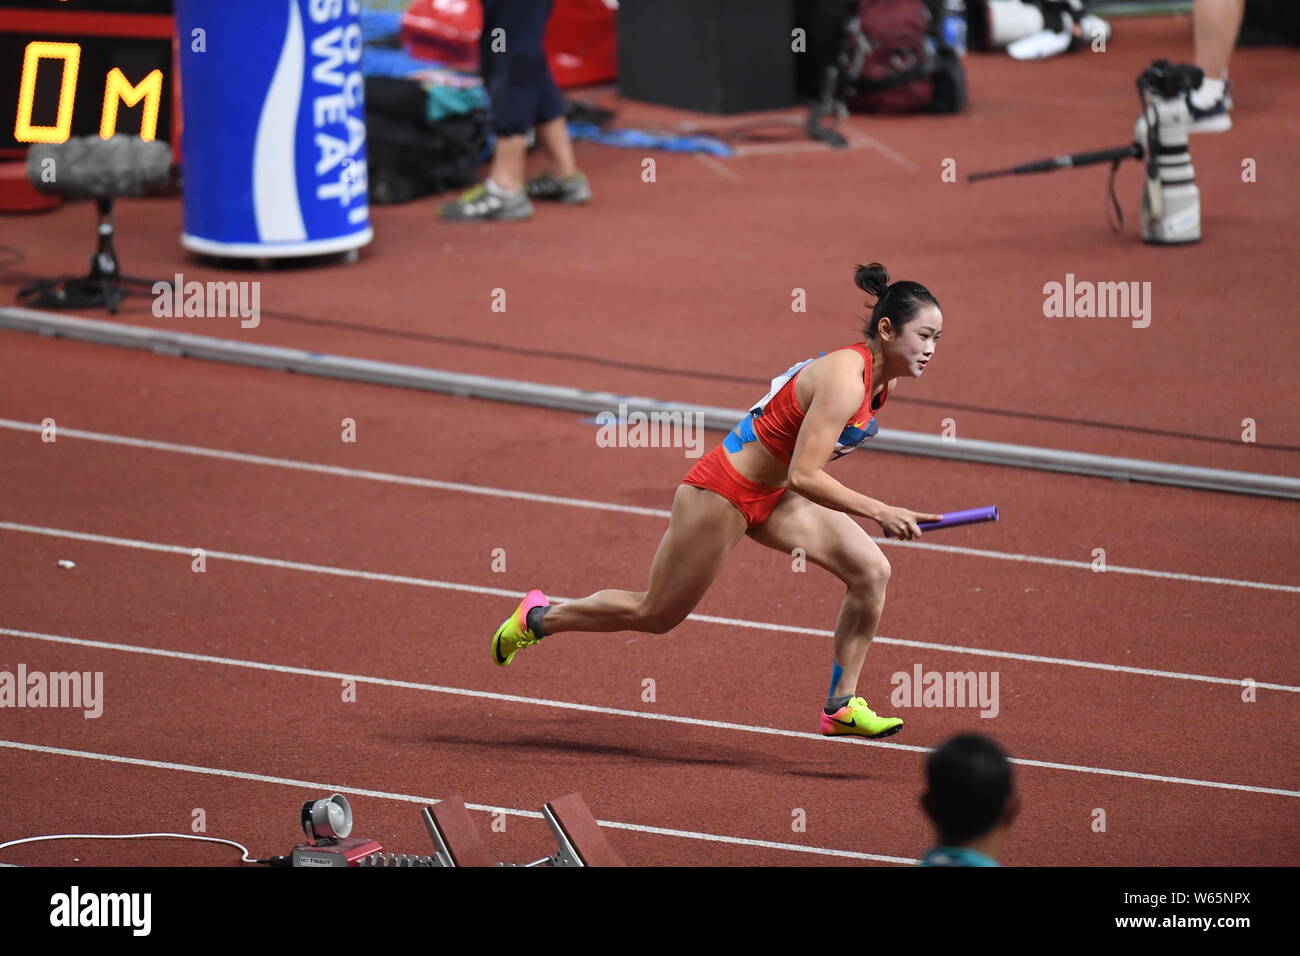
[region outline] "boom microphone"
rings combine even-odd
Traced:
[[[1112,163],[1108,199],[1119,225],[1111,224],[1117,233],[1123,224],[1122,210],[1114,191],[1115,176],[1121,162],[1129,157],[1145,161],[1146,179],[1142,197],[1142,240],[1156,244],[1187,244],[1201,239],[1199,191],[1188,147],[1188,135],[1191,119],[1186,96],[1201,84],[1204,72],[1196,66],[1157,60],[1137,78],[1137,88],[1142,110],[1135,123],[1134,140],[1129,146],[1059,156],[1002,169],[969,174],[967,178],[971,182],[1004,176],[1045,172],[1106,162]]]
[[[1138,141],[1127,146],[1059,156],[998,170],[973,173],[966,178],[971,182],[1004,176],[1053,171],[1057,169],[1078,167],[1101,162],[1114,161],[1130,158],[1143,158],[1144,152]]]

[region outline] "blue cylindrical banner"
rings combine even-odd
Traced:
[[[199,253],[246,257],[304,256],[354,249],[371,240],[367,191],[362,38],[359,0],[176,0],[183,121],[184,247]]]

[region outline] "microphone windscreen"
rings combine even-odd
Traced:
[[[171,147],[164,141],[147,141],[137,136],[118,134],[106,140],[96,136],[75,137],[58,144],[33,144],[29,149],[26,169],[29,182],[40,192],[60,195],[70,199],[95,199],[140,196],[169,184],[171,177]]]

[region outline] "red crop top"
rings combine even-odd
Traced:
[[[796,382],[799,371],[814,359],[809,359],[796,364],[772,382],[772,390],[751,409],[752,432],[776,458],[785,464],[790,464],[800,427],[805,416],[805,410],[799,407],[796,391]],[[872,402],[872,352],[864,342],[845,347],[857,351],[863,356],[865,396],[861,406],[842,431],[830,460],[834,460],[858,448],[878,431],[873,413],[885,404],[889,390],[887,384],[876,402]]]

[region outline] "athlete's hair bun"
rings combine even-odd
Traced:
[[[855,271],[854,280],[856,285],[865,292],[878,298],[884,295],[890,284],[888,271],[882,264],[875,262],[868,265],[859,265]]]
[[[888,316],[895,331],[900,330],[904,324],[914,319],[927,304],[938,308],[938,302],[926,288],[918,283],[906,280],[900,280],[891,284],[888,271],[881,263],[874,262],[869,265],[857,265],[854,276],[855,284],[862,290],[875,298],[870,317],[864,323],[863,333],[866,339],[875,339],[882,318]]]

